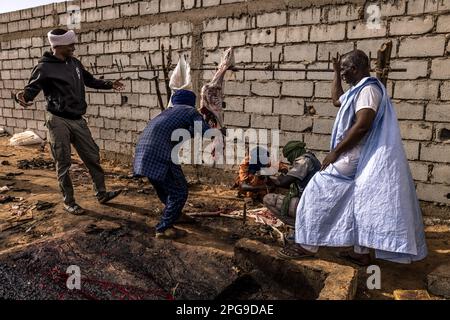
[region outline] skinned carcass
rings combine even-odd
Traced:
[[[201,92],[200,112],[205,115],[208,120],[212,120],[211,125],[216,128],[223,128],[223,104],[224,96],[223,92],[225,72],[234,66],[234,56],[233,49],[230,48],[225,51],[217,71],[211,81],[203,86]],[[214,115],[214,119],[210,118]]]
[[[211,81],[203,86],[201,92],[200,111],[204,116],[210,127],[224,130],[224,118],[223,114],[224,100],[224,79],[226,71],[234,67],[234,53],[232,48],[230,48],[225,51],[220,64],[219,63],[218,69]],[[214,138],[212,154],[215,161],[216,159],[217,151],[224,149],[223,136]]]

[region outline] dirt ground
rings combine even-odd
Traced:
[[[90,178],[82,163],[74,155],[74,164],[71,169],[77,202],[88,211],[82,216],[74,216],[64,212],[48,147],[9,147],[7,138],[0,139],[0,187],[9,187],[0,196],[12,195],[13,201],[0,204],[0,283],[4,284],[0,290],[0,298],[39,299],[203,299],[225,298],[224,292],[239,276],[239,271],[233,264],[233,246],[236,241],[244,237],[259,240],[269,244],[278,245],[278,235],[270,229],[249,219],[244,225],[242,220],[227,218],[195,218],[194,222],[178,226],[188,232],[187,237],[174,241],[156,240],[154,226],[158,220],[162,206],[151,186],[144,180],[130,178],[130,166],[116,165],[105,160],[103,163],[107,178],[107,184],[110,189],[124,189],[125,193],[107,205],[100,205],[95,199]],[[425,260],[409,265],[400,265],[376,260],[382,272],[382,290],[368,290],[366,286],[367,275],[364,268],[360,268],[357,299],[393,299],[393,291],[397,289],[413,290],[426,289],[426,275],[439,265],[450,261],[450,209],[423,203],[429,256]],[[196,212],[243,209],[243,201],[235,197],[236,191],[230,190],[230,186],[201,184],[196,181],[190,181],[190,194],[185,212]],[[289,298],[266,288],[253,288],[251,283],[228,295],[235,297],[254,299]],[[82,271],[83,290],[70,292],[65,288],[66,268],[70,265],[78,265]],[[328,248],[320,251],[319,257],[346,264],[335,256],[335,250]],[[49,160],[38,162],[44,168],[32,169],[17,166],[25,164],[21,160],[37,159]],[[53,207],[41,209],[42,201],[53,203]]]

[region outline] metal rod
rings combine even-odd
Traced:
[[[166,64],[164,45],[161,45],[161,50],[162,64],[162,68],[164,79],[165,86],[166,90],[167,100],[167,104],[171,103],[170,102],[171,90],[169,85],[170,81],[169,76],[169,70]]]
[[[233,68],[232,71],[265,71],[270,72],[274,71],[291,72],[334,72],[334,70],[325,68],[316,69],[300,68],[291,68],[287,69],[277,68],[270,69],[266,68]],[[128,70],[130,71],[125,70],[113,72],[107,72],[101,74],[103,75],[107,74],[130,73],[136,72],[157,71],[165,71],[159,68],[157,69],[150,69],[132,70]],[[216,71],[218,68],[191,68],[191,70],[200,71]],[[405,68],[393,68],[388,70],[391,72],[405,72],[408,70]],[[369,71],[375,72],[378,70],[372,69]]]

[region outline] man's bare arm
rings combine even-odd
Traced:
[[[341,104],[339,100],[340,96],[344,93],[342,86],[341,75],[340,76],[341,68],[340,64],[341,62],[341,56],[340,58],[339,54],[337,58],[332,58],[334,72],[334,76],[332,84],[332,98],[333,104],[336,108],[341,106]]]
[[[277,187],[284,188],[289,188],[291,184],[295,182],[297,180],[294,177],[286,175],[276,176],[278,177],[271,176],[270,178],[271,182]]]

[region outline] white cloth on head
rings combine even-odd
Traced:
[[[51,31],[47,34],[49,42],[52,48],[53,47],[67,45],[73,44],[77,42],[77,37],[74,31],[70,30],[65,33],[66,34],[60,35],[56,35],[51,33]]]

